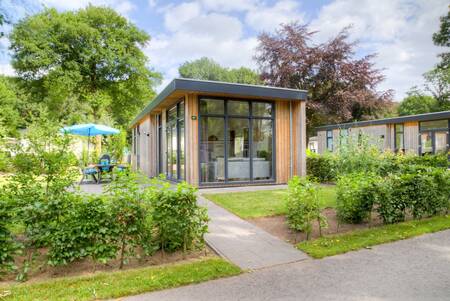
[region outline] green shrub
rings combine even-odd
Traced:
[[[407,213],[411,214],[413,218],[418,219],[439,214],[447,211],[449,206],[449,192],[450,178],[446,170],[429,168],[425,172],[421,172],[398,175],[391,175],[384,180],[384,187],[390,192],[382,197],[378,197],[377,204],[377,211],[382,219],[387,224],[400,222],[405,220]]]
[[[156,229],[156,239],[159,246],[162,250],[174,251],[179,249],[188,250],[204,244],[204,235],[207,231],[207,226],[208,218],[206,209],[197,205],[196,189],[184,182],[177,185],[176,189],[172,189],[169,183],[163,182],[159,179],[155,179],[149,189],[149,193],[152,205],[153,214],[152,215],[153,222]]]
[[[370,217],[371,212],[376,198],[378,189],[377,184],[381,179],[379,177],[372,174],[367,174],[355,173],[340,177],[337,183],[337,195],[336,200],[337,204],[336,208],[337,216],[340,221],[351,223],[360,223]]]
[[[305,232],[307,241],[309,239],[312,228],[312,222],[317,221],[320,229],[327,226],[327,222],[325,216],[322,215],[318,195],[318,187],[306,179],[302,179],[296,176],[291,179],[288,184],[287,207],[287,222],[290,228],[299,231]]]
[[[327,154],[320,155],[312,153],[307,156],[306,167],[307,165],[307,175],[314,180],[322,183],[325,182],[332,182],[336,180],[335,158],[332,154]]]
[[[3,199],[0,199],[0,276],[8,272],[12,271],[16,269],[15,261],[14,258],[18,253],[20,249],[20,245],[15,239],[9,228],[13,222],[12,217],[12,211],[7,201]]]
[[[88,197],[84,196],[72,200],[72,206],[66,213],[61,221],[55,225],[55,227],[49,236],[48,264],[53,265],[64,265],[68,263],[88,257],[90,257],[94,260],[104,263],[116,257],[117,252],[119,248],[118,239],[118,228],[115,222],[107,200],[101,197]]]
[[[123,172],[116,172],[115,179],[108,187],[112,217],[113,221],[117,230],[117,240],[119,244],[120,258],[120,268],[122,268],[128,257],[136,255],[136,248],[141,248],[145,251],[146,255],[150,255],[155,249],[152,242],[152,225],[150,205],[147,198],[147,194],[140,188],[137,179],[137,175],[133,173]]]

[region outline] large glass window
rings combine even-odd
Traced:
[[[167,166],[167,178],[174,180],[183,180],[185,173],[184,163],[185,165],[184,150],[184,137],[185,133],[184,126],[184,103],[185,102],[181,101],[174,106],[168,110],[167,115],[166,134]]]
[[[228,162],[228,181],[246,181],[250,180],[250,155],[249,119],[245,118],[230,118],[228,122],[228,130],[227,132],[228,142],[227,146],[228,154],[227,158]]]
[[[420,122],[419,128],[420,132],[420,154],[424,155],[430,153],[448,152],[449,135],[450,127],[448,118],[443,120],[439,120],[429,121]]]
[[[273,144],[273,121],[269,119],[252,119],[252,151],[253,173],[253,178],[256,180],[267,180],[273,178],[272,170]]]
[[[333,135],[332,130],[327,130],[326,135],[326,146],[328,151],[333,151]]]
[[[404,125],[402,124],[395,124],[395,152],[404,152],[405,149],[404,144]]]
[[[200,160],[201,164],[200,168],[201,170],[201,182],[218,182],[225,181],[225,145],[224,141],[225,133],[225,119],[222,117],[202,117],[200,121]]]
[[[244,182],[274,179],[273,166],[273,103],[267,102],[220,99],[200,98],[200,179],[202,183],[227,182]]]
[[[428,130],[447,129],[448,127],[448,120],[446,119],[444,120],[440,120],[428,121],[420,122],[420,131]]]

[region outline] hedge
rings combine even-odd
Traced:
[[[403,174],[390,174],[384,177],[367,174],[353,174],[342,176],[338,181],[337,185],[338,189],[337,194],[337,212],[338,218],[342,221],[354,223],[359,223],[369,218],[373,207],[385,224],[390,224],[404,221],[408,215],[415,219],[447,213],[450,205],[450,172],[442,168],[423,167],[412,172]]]

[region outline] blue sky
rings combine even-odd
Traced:
[[[180,1],[146,0],[0,0],[0,8],[7,12],[14,21],[40,10],[45,6],[54,7],[61,11],[81,8],[89,4],[110,6],[150,34],[152,38],[151,42],[143,49],[150,59],[150,67],[162,73],[164,77],[163,85],[178,75],[177,70],[178,66],[187,60],[193,60],[204,56],[211,57],[223,65],[231,67],[245,66],[256,69],[256,65],[252,58],[257,44],[257,36],[261,31],[273,32],[280,23],[296,21],[310,24],[311,29],[319,31],[314,40],[318,43],[327,40],[347,25],[352,25],[351,37],[360,42],[356,55],[360,56],[374,52],[378,54],[375,60],[376,67],[382,69],[387,78],[378,88],[395,90],[395,100],[400,100],[413,85],[423,85],[422,74],[432,68],[438,61],[436,55],[445,50],[434,46],[431,40],[432,33],[438,30],[438,17],[447,13],[448,0],[283,0],[279,1],[265,0],[202,0]],[[13,74],[8,54],[0,55],[0,73]],[[2,38],[0,45],[4,50],[8,45],[7,38]]]

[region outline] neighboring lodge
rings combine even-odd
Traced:
[[[134,168],[140,170],[150,177],[165,174],[170,181],[185,181],[196,186],[213,186],[246,185],[268,183],[285,183],[294,175],[306,175],[306,122],[305,111],[306,91],[273,87],[186,79],[174,79],[134,120],[131,125],[133,137],[132,163]]]
[[[341,138],[350,135],[356,136],[361,134],[366,135],[370,138],[371,143],[376,143],[383,150],[390,150],[396,152],[412,153],[420,155],[428,154],[432,154],[449,151],[450,111],[430,113],[375,120],[322,126],[316,128],[317,132],[317,139],[318,143],[317,147],[319,155],[327,150],[332,152],[337,149]]]

